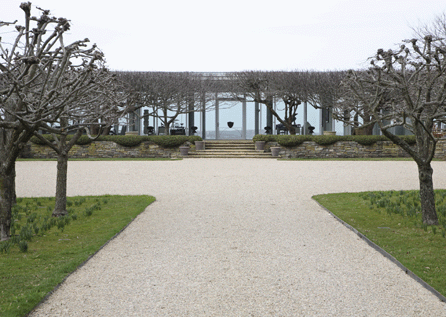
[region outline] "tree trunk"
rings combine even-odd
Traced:
[[[15,170],[14,168],[9,172],[0,172],[0,240],[6,240],[10,238],[11,214],[11,210],[14,202],[15,190],[14,186],[15,182]]]
[[[419,175],[420,187],[420,196],[422,212],[422,219],[424,224],[429,225],[438,225],[438,220],[435,205],[435,197],[432,178],[433,170],[431,167],[430,163],[422,164],[418,164]]]
[[[104,128],[102,131],[101,135],[109,135],[111,130],[111,126]]]
[[[374,126],[372,125],[371,125],[364,127],[360,127],[354,128],[354,135],[371,135],[373,134],[373,130]]]
[[[68,159],[68,155],[64,154],[58,154],[57,165],[57,180],[56,187],[55,208],[52,214],[53,217],[57,217],[67,215],[68,213],[66,209],[66,204],[67,200],[66,196],[67,186],[67,179]]]
[[[292,125],[291,123],[289,127],[287,127],[290,133],[290,135],[296,135],[296,128],[292,126]]]

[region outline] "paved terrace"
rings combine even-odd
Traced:
[[[37,310],[33,316],[446,316],[446,305],[337,221],[310,198],[315,194],[352,191],[418,189],[417,168],[414,162],[288,161],[245,159],[187,159],[180,161],[152,161],[91,162],[75,161],[69,163],[68,195],[131,194],[152,194],[158,199],[122,233],[75,273]],[[55,194],[56,162],[17,162],[17,195],[22,196],[50,196]],[[433,162],[435,188],[446,188],[446,162]]]

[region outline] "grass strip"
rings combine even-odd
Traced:
[[[446,297],[446,279],[444,275],[446,271],[446,216],[442,213],[446,213],[446,190],[436,190],[436,204],[440,222],[439,226],[426,226],[422,224],[418,191],[399,191],[331,194],[319,195],[312,197],[318,202],[343,221],[347,223],[395,258],[403,265],[441,294]]]
[[[27,314],[68,275],[72,272],[126,226],[152,202],[156,199],[150,196],[105,196],[72,197],[68,198],[69,214],[65,223],[55,221],[52,226],[48,227],[52,221],[51,214],[54,204],[54,198],[19,198],[14,214],[15,240],[22,241],[5,249],[5,242],[1,242],[0,265],[1,295],[0,300],[0,316],[23,316]],[[26,236],[26,228],[32,228],[32,234]],[[38,231],[36,235],[36,226]]]

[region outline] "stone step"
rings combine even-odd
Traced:
[[[217,144],[215,143],[211,144],[205,143],[205,148],[236,148],[240,147],[245,148],[255,148],[255,145],[253,144]]]
[[[212,149],[207,148],[204,150],[195,150],[198,152],[206,152],[210,151],[219,152],[251,152],[255,153],[258,152],[264,152],[262,151],[257,151],[253,149],[237,148],[210,148]]]
[[[198,154],[196,155],[192,155],[189,153],[190,154],[186,157],[182,157],[185,158],[250,158],[267,159],[271,159],[275,158],[276,159],[281,157],[274,157],[270,155],[265,156],[247,155],[217,155],[219,154],[203,155]]]
[[[226,143],[227,144],[243,144],[241,143],[248,144],[253,144],[255,143],[251,140],[204,140],[205,143],[210,143],[208,144],[215,143],[222,144]]]
[[[190,151],[187,157],[192,158],[273,158],[271,153],[266,153],[262,151],[255,151],[255,144],[250,140],[222,140],[206,141],[205,139],[205,149],[203,150]]]
[[[239,144],[221,143],[205,143],[205,147],[248,147],[253,148],[256,146],[253,144],[245,144],[243,143]]]
[[[190,150],[189,155],[199,155],[203,156],[214,155],[238,155],[243,156],[241,155],[261,156],[271,156],[271,153],[257,152],[249,152],[243,151],[245,152],[227,151],[195,151],[197,152],[191,151]]]

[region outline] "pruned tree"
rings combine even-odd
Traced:
[[[310,92],[308,78],[308,72],[298,71],[294,71],[290,72],[274,72],[272,78],[272,86],[276,92],[276,96],[282,100],[284,104],[284,118],[279,118],[276,111],[272,112],[278,119],[290,132],[290,134],[296,134],[296,131],[293,126],[297,116],[297,112],[299,105],[308,100]]]
[[[293,125],[297,115],[297,109],[302,102],[307,102],[315,108],[319,107],[318,103],[322,98],[327,96],[330,82],[326,80],[322,81],[322,77],[316,77],[316,72],[306,71],[245,71],[231,73],[232,87],[231,91],[236,96],[245,96],[259,103],[264,104],[277,119],[282,124],[289,130],[291,135],[297,133]],[[273,102],[273,98],[278,98],[284,102],[284,116],[282,116],[274,109]]]
[[[175,121],[179,115],[201,110],[208,107],[209,101],[215,97],[211,93],[214,89],[215,82],[209,78],[197,73],[183,72],[117,72],[118,78],[132,88],[134,101],[134,109],[146,107],[150,109],[148,115],[159,118],[165,128],[167,135],[170,131],[170,127]],[[195,103],[196,100],[201,102]]]
[[[342,94],[341,83],[347,72],[341,71],[308,71],[306,72],[302,72],[302,84],[304,89],[302,89],[302,100],[306,102],[314,108],[317,109],[321,109],[322,113],[322,119],[328,121],[330,113],[334,108],[336,102]]]
[[[0,22],[1,31],[15,27],[16,36],[12,44],[0,42],[0,235],[1,241],[10,237],[11,210],[15,195],[15,161],[23,148],[36,131],[44,124],[50,125],[58,120],[67,105],[75,103],[91,85],[93,73],[97,67],[97,62],[103,59],[103,55],[95,46],[87,47],[88,39],[77,41],[67,45],[64,41],[64,33],[70,29],[70,24],[67,19],[53,17],[48,10],[39,9],[40,17],[31,16],[31,2],[25,2],[20,5],[25,14],[24,26],[15,23]],[[66,77],[68,71],[71,75]]]
[[[292,135],[296,133],[292,123],[295,119],[296,111],[300,101],[293,99],[294,95],[291,93],[281,89],[280,83],[287,80],[284,73],[264,71],[243,71],[241,72],[234,72],[229,74],[230,84],[228,87],[234,98],[241,100],[247,98],[259,103],[264,104],[267,108],[277,119],[281,123],[289,130]],[[285,104],[285,116],[282,118],[274,108],[273,101],[275,97],[284,98]]]
[[[69,152],[83,134],[86,133],[87,137],[93,140],[100,136],[102,130],[107,130],[112,124],[116,124],[122,116],[126,115],[127,109],[127,102],[128,95],[123,87],[117,81],[114,75],[108,71],[104,66],[92,73],[93,74],[90,86],[84,92],[76,102],[65,105],[60,114],[57,121],[53,126],[43,123],[41,129],[45,132],[49,133],[53,136],[52,140],[45,138],[39,131],[35,131],[34,135],[39,138],[42,142],[53,149],[57,154],[57,173],[56,188],[55,207],[52,213],[53,217],[63,216],[68,214],[66,207],[67,179],[68,164]],[[90,130],[91,126],[96,127],[97,135],[91,135]],[[72,76],[72,72],[68,72],[65,76]]]
[[[344,97],[339,100],[337,107],[338,113],[368,113],[372,119],[368,122],[349,122],[353,124],[359,124],[370,125],[376,122],[384,135],[408,153],[414,160],[418,166],[420,187],[420,195],[423,223],[427,225],[438,225],[438,220],[436,212],[432,177],[433,171],[431,164],[435,151],[438,139],[433,134],[436,123],[445,122],[446,114],[446,47],[440,39],[427,35],[423,38],[405,41],[398,50],[380,50],[371,59],[371,67],[366,71],[351,71],[344,83]],[[415,134],[416,146],[411,146],[405,140],[391,132],[394,127],[403,127]]]

